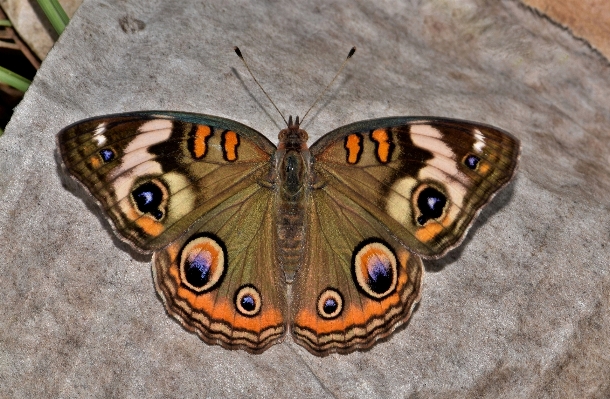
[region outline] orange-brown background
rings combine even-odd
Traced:
[[[555,22],[571,31],[573,35],[585,40],[594,48],[603,54],[606,59],[610,59],[610,1],[606,0],[520,0],[525,4],[537,10],[548,17]]]

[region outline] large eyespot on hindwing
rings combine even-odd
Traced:
[[[161,220],[165,216],[168,197],[168,189],[164,183],[157,179],[153,179],[136,186],[131,193],[131,198],[137,211],[139,211],[142,215],[149,214],[157,221]]]
[[[344,301],[342,296],[338,290],[330,287],[322,291],[318,298],[317,303],[317,311],[318,315],[324,319],[330,320],[338,317],[342,313]]]
[[[236,292],[234,299],[234,304],[238,312],[242,315],[248,317],[253,317],[257,315],[260,311],[262,307],[262,299],[260,294],[258,290],[251,284],[247,284],[240,287]]]
[[[376,300],[380,300],[392,294],[396,288],[398,277],[397,258],[395,253],[388,243],[378,238],[371,238],[363,241],[356,246],[353,252],[351,265],[353,278],[357,287],[369,297]]]
[[[422,184],[414,190],[412,199],[415,211],[415,216],[417,223],[421,226],[425,225],[427,221],[433,219],[437,220],[443,216],[448,200],[447,196],[437,188],[427,184]]]
[[[178,258],[180,262],[179,269],[181,283],[190,290],[198,294],[210,291],[218,286],[222,281],[226,272],[228,261],[226,246],[222,240],[216,236],[210,233],[203,233],[192,237],[183,245]]]

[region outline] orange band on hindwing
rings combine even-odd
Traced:
[[[394,146],[392,142],[390,134],[387,129],[383,128],[374,130],[371,134],[371,140],[375,142],[376,148],[375,153],[378,160],[382,163],[386,163],[390,161]]]
[[[344,332],[347,330],[359,327],[364,330],[366,325],[372,320],[376,319],[383,320],[384,316],[388,314],[389,309],[399,309],[400,303],[404,300],[403,295],[405,295],[405,287],[409,282],[410,277],[405,269],[409,254],[402,254],[400,271],[398,275],[396,289],[388,296],[379,300],[375,300],[365,297],[361,297],[358,301],[345,304],[345,310],[339,317],[331,319],[322,319],[314,309],[301,309],[295,316],[294,322],[298,328],[304,328],[314,332],[317,335],[330,334],[334,332]],[[411,290],[407,290],[407,294],[411,294]]]
[[[188,141],[188,148],[190,153],[195,159],[199,159],[203,158],[207,154],[208,146],[207,141],[212,135],[212,130],[209,126],[203,125],[197,125],[195,131],[191,133],[191,137]]]
[[[189,289],[182,283],[179,268],[178,259],[174,259],[168,270],[168,275],[174,282],[175,287],[177,287],[176,298],[186,301],[195,314],[200,313],[204,320],[203,324],[208,326],[212,323],[221,323],[225,325],[226,331],[219,331],[229,337],[234,329],[250,331],[255,334],[260,334],[271,328],[282,325],[283,321],[283,317],[279,308],[274,307],[274,304],[263,304],[263,309],[254,317],[243,316],[236,311],[234,302],[232,304],[232,297],[222,297],[218,295],[218,291],[214,289],[209,292],[198,294]],[[173,253],[178,252],[174,249]],[[173,258],[172,253],[168,251]]]
[[[363,151],[362,137],[359,133],[354,133],[346,137],[344,146],[346,150],[346,157],[347,163],[352,164],[357,164]]]
[[[230,162],[236,161],[238,159],[237,148],[240,144],[239,137],[235,132],[228,130],[223,133],[221,143],[223,154],[224,159]]]

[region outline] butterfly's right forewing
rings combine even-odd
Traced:
[[[314,171],[320,179],[357,203],[378,220],[411,251],[426,257],[439,257],[459,243],[477,214],[493,195],[513,177],[519,159],[519,142],[513,136],[494,127],[473,122],[439,118],[385,118],[355,123],[336,130],[323,137],[310,148],[316,162]]]

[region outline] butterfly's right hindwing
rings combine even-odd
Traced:
[[[253,353],[259,353],[272,345],[282,341],[286,331],[286,287],[276,260],[276,245],[273,228],[273,205],[274,191],[259,185],[252,185],[242,190],[202,217],[191,231],[162,250],[155,252],[153,270],[155,284],[169,314],[175,318],[188,330],[194,332],[208,344],[218,344],[229,349],[243,349]]]

